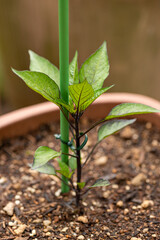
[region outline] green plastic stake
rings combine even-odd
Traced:
[[[67,104],[69,100],[68,84],[69,86],[69,4],[68,0],[59,0],[59,57],[60,77],[60,87],[61,97]],[[62,112],[60,112],[60,127],[61,137],[63,141],[68,142],[69,140],[69,125],[67,121]],[[62,193],[70,192],[69,191],[69,186],[67,185],[68,181],[64,176],[62,176],[61,189]],[[68,146],[62,142],[61,143],[61,151],[64,153],[68,153]],[[67,164],[68,166],[68,156],[63,154],[61,160]],[[64,111],[64,112],[67,117],[69,116],[68,111]]]

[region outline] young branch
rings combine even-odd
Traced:
[[[77,193],[77,190],[74,185],[72,179],[69,179],[69,180],[74,191]]]
[[[57,178],[67,186],[70,187],[69,184],[66,183],[62,178],[57,175],[55,175]]]
[[[89,186],[86,190],[87,191],[85,191],[80,195],[82,196],[86,195],[91,189]]]
[[[77,157],[78,156],[67,153],[63,153],[61,154],[67,155],[72,157],[77,158]]]
[[[105,120],[106,119],[101,119],[103,120],[100,120],[95,123],[87,130],[81,135],[78,137],[81,138],[82,137],[94,128],[100,124],[105,122],[108,121],[109,121],[109,119]]]
[[[94,128],[103,122],[103,120],[99,120],[101,121],[98,121],[95,123],[81,135],[78,137],[81,138],[82,137]]]
[[[95,149],[100,142],[97,142],[94,146],[91,151],[88,155],[85,161],[82,166],[82,168],[86,165],[89,160],[89,159],[93,153]]]

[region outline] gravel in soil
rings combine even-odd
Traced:
[[[108,187],[95,188],[84,197],[80,210],[76,208],[72,202],[74,198],[74,192],[62,196],[60,193],[60,183],[55,177],[39,173],[30,169],[29,163],[32,163],[34,152],[38,146],[48,146],[59,151],[59,141],[54,139],[54,135],[60,127],[56,123],[48,125],[44,125],[38,130],[21,137],[14,138],[0,143],[0,239],[7,240],[14,239],[18,240],[43,239],[59,239],[63,240],[67,239],[102,240],[108,239],[127,240],[144,240],[160,239],[160,132],[149,123],[145,124],[136,123],[131,127],[129,126],[119,133],[104,140],[95,151],[88,165],[85,166],[83,174],[83,180],[91,179],[96,179],[102,176],[108,178],[111,183]],[[94,129],[89,135],[89,140],[81,156],[85,158],[91,147],[96,141],[96,133]],[[91,124],[85,121],[85,125]]]

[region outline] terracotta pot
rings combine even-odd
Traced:
[[[31,130],[35,129],[43,123],[48,123],[52,121],[59,121],[59,110],[57,106],[50,102],[46,102],[17,110],[12,112],[4,115],[0,117],[0,139],[3,139],[20,135],[24,134]],[[84,117],[91,119],[91,120],[100,119],[106,116],[113,107],[118,104],[126,102],[141,103],[151,106],[155,108],[160,109],[160,102],[151,98],[142,95],[125,93],[110,93],[103,95],[90,106],[85,113]],[[155,125],[160,129],[160,113],[151,113],[153,114],[136,115],[136,118],[140,121],[148,121]]]

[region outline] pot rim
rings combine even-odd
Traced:
[[[59,108],[54,104],[50,102],[41,103],[23,108],[5,114],[0,117],[0,139],[21,135],[28,132],[29,130],[33,130],[37,128],[41,124],[59,120]],[[105,93],[91,105],[87,110],[84,115],[90,119],[96,119],[98,115],[98,117],[105,117],[107,113],[111,110],[111,108],[118,104],[127,102],[138,103],[142,103],[158,109],[160,109],[160,102],[150,97],[138,94],[130,93]],[[154,124],[160,129],[160,113],[151,113],[153,114],[137,115],[136,118],[140,120],[149,121]]]

